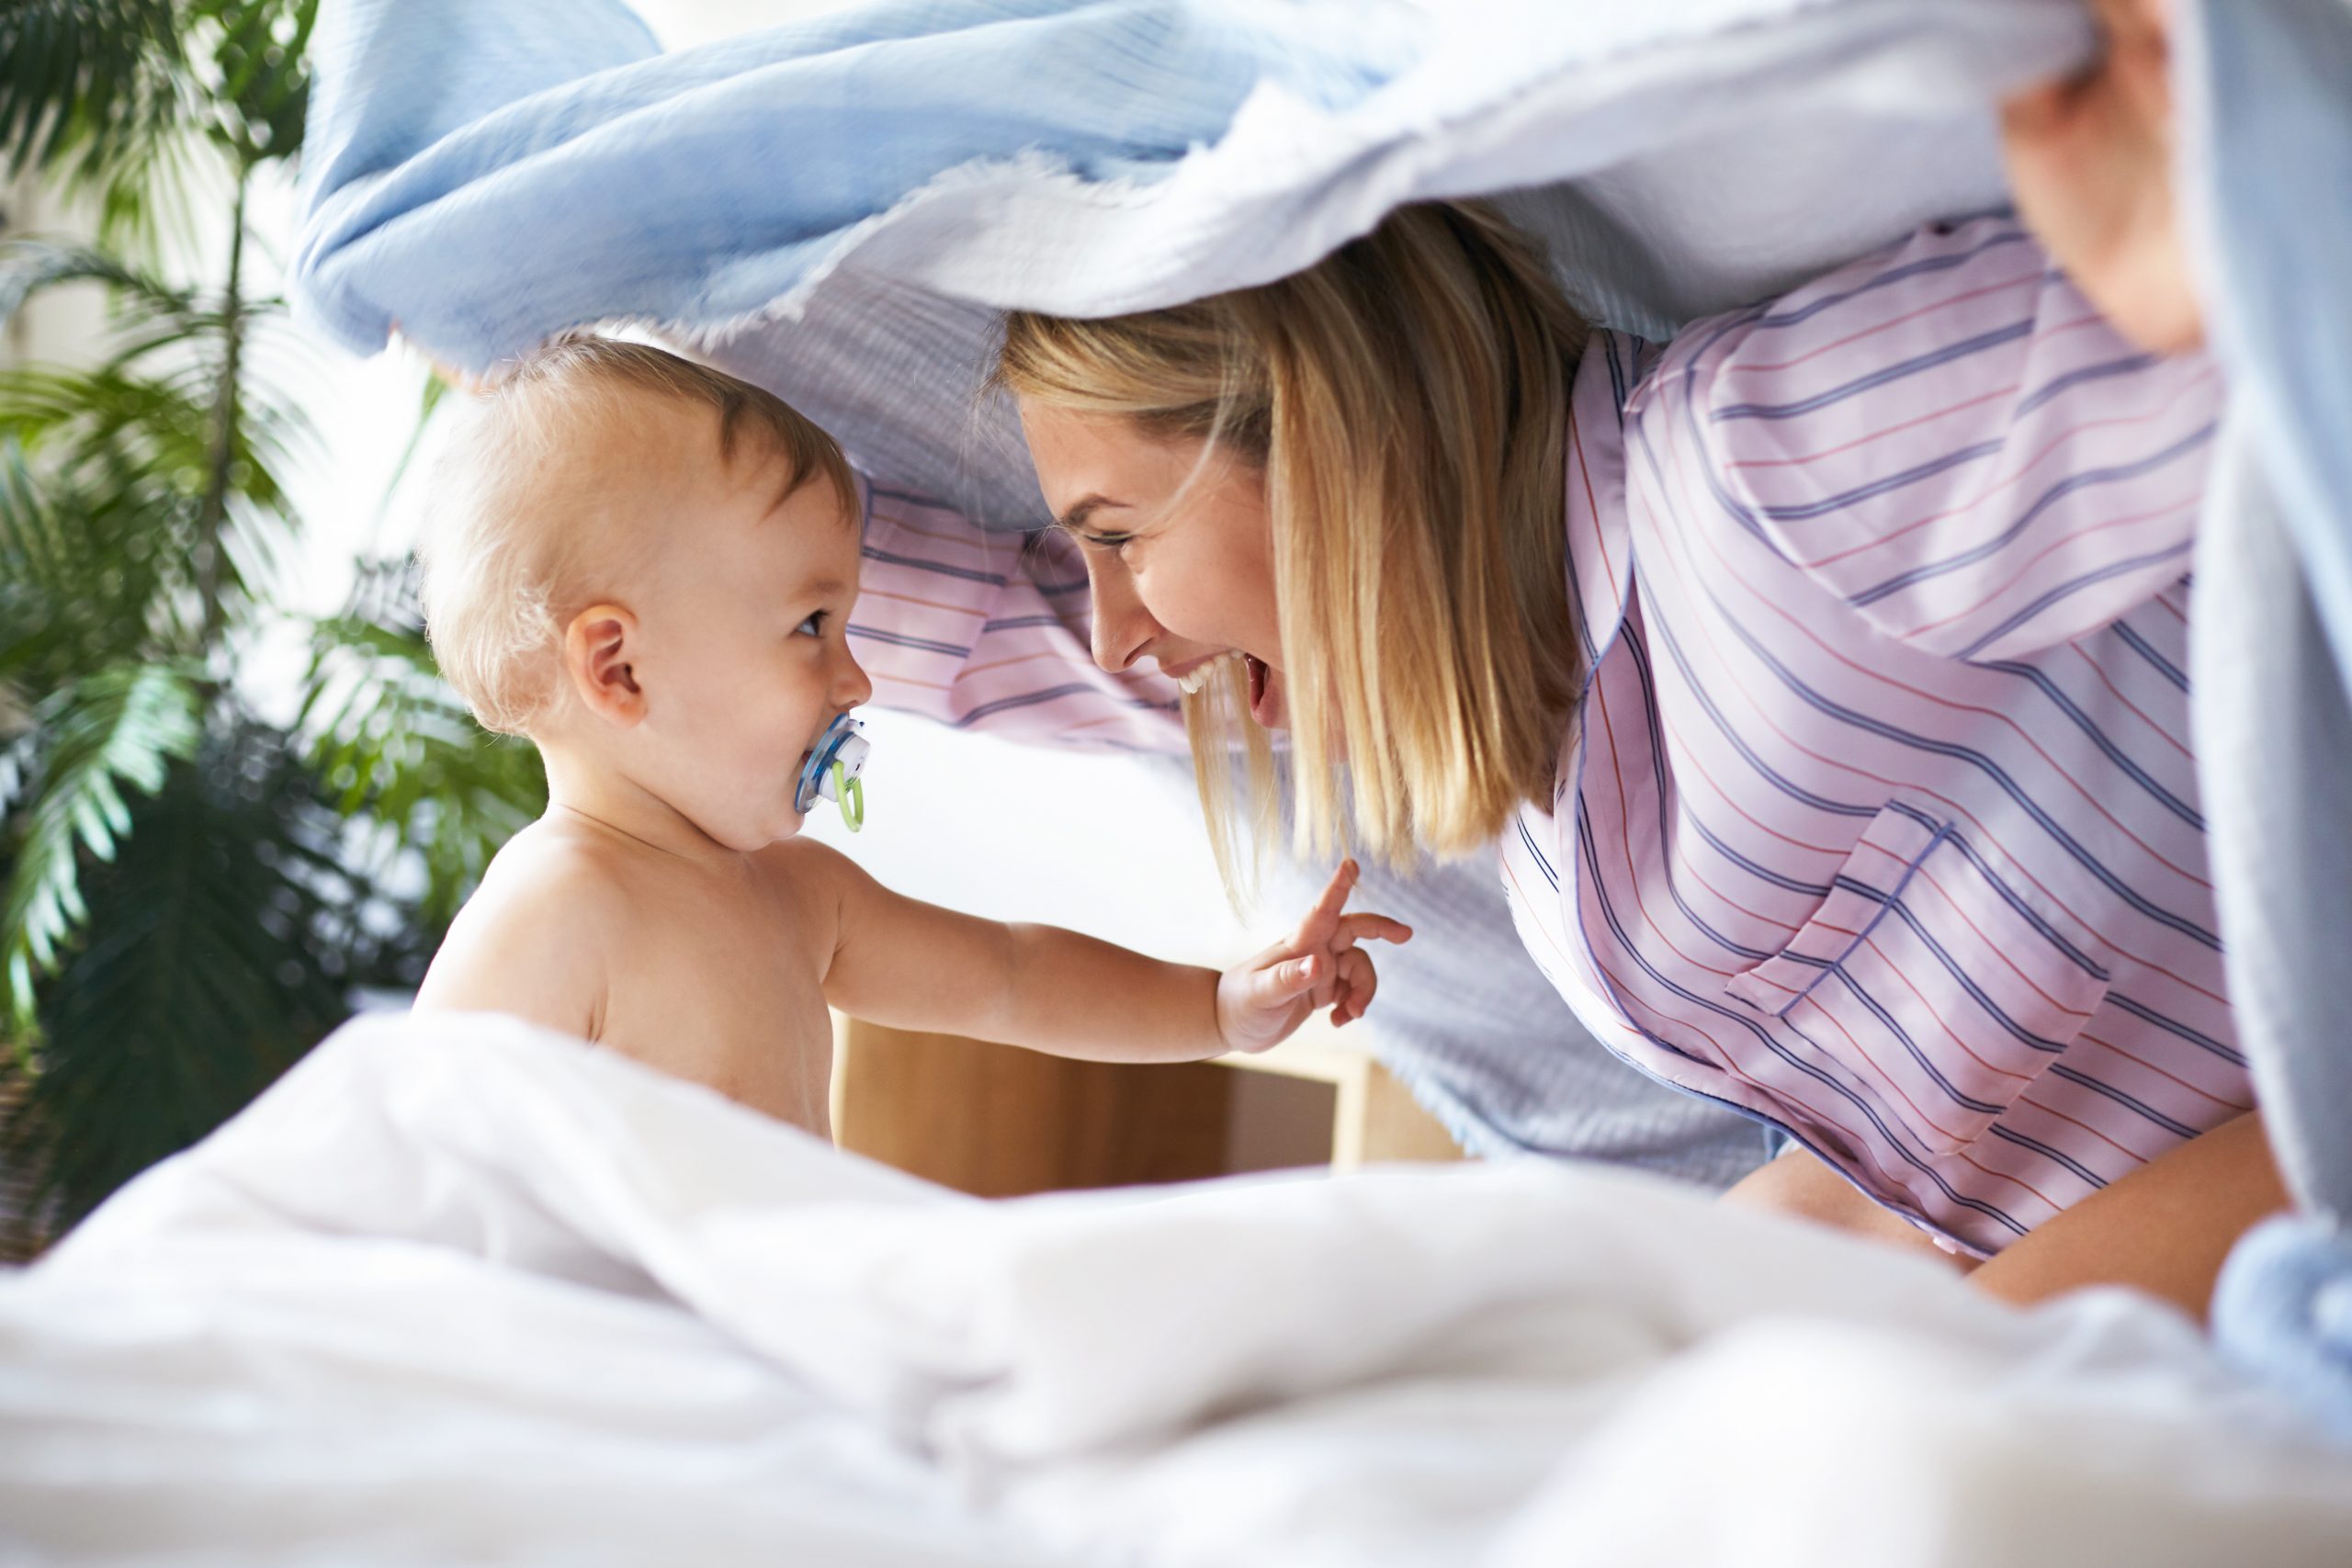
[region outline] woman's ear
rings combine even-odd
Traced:
[[[633,664],[640,634],[636,617],[628,609],[613,604],[598,604],[576,615],[565,628],[562,650],[564,671],[577,697],[591,713],[622,728],[633,727],[646,716],[647,698]]]

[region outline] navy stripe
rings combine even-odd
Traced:
[[[1604,364],[1611,381],[1612,401],[1622,411],[1630,394],[1626,373],[1618,357],[1616,337],[1614,333],[1604,333],[1602,339],[1604,353]]]
[[[1756,323],[1761,329],[1779,329],[1801,324],[1839,305],[1906,278],[1960,268],[1988,251],[2024,241],[2027,236],[2021,230],[2002,232],[1969,250],[1905,264],[1878,274],[1863,283],[1843,292],[1828,295],[1793,310],[1758,317]]]
[[[1821,516],[1904,488],[1988,457],[1998,455],[2007,444],[1998,438],[1966,447],[1854,490],[1800,505],[1762,505],[1759,509],[1763,516],[1778,522],[1801,521]]]
[[[1651,668],[1637,638],[1626,644],[1634,661],[1642,694],[1645,724],[1652,752],[1653,776],[1657,794],[1658,843],[1668,892],[1672,902],[1691,924],[1724,950],[1754,964],[1772,957],[1771,951],[1752,948],[1724,935],[1692,908],[1680,891],[1668,831],[1672,806],[1668,782],[1671,776],[1662,751],[1662,732]]]
[[[2155,552],[2118,560],[2051,589],[1952,656],[1965,660],[2038,616],[2057,603],[2098,583],[2143,570],[2150,566],[2184,557],[2194,547],[2193,538]]]
[[[1989,1116],[1998,1115],[2005,1106],[1981,1100],[1964,1094],[1942,1074],[1894,1019],[1840,964],[1829,966],[1837,978],[1843,982],[1849,992],[1882,1023],[1919,1067],[1928,1074],[1943,1092],[1962,1108]]]
[[[2017,914],[2079,967],[2103,984],[2110,980],[2110,972],[2078,948],[2002,878],[1962,830],[1952,828],[1946,840],[1964,857],[1984,881]],[[1907,816],[1933,832],[1947,825],[1901,801],[1891,801],[1887,809]]]
[[[1770,652],[1757,637],[1730,615],[1711,592],[1709,598],[1736,637],[1801,700],[1816,710],[1849,726],[1917,750],[1969,763],[2003,792],[2080,865],[2116,896],[2151,919],[2218,952],[2219,938],[2189,919],[2160,907],[2123,882],[2050,816],[1995,760],[1973,748],[1921,736],[1847,707],[1814,691]]]
[[[888,645],[911,649],[959,658],[967,658],[972,651],[969,648],[939,641],[921,638],[864,626],[852,623],[845,627],[846,636],[857,637]]]
[[[1838,816],[1860,818],[1876,818],[1881,805],[1837,801],[1809,791],[1773,769],[1737,734],[1690,665],[1678,642],[1662,622],[1655,631],[1688,682],[1690,693],[1715,725],[1720,733],[1751,767],[1782,794],[1815,809]],[[1661,781],[1670,776],[1661,764],[1659,774]]]
[[[1987,1214],[2020,1235],[2028,1229],[1995,1204],[1962,1196],[1939,1171],[1913,1153],[1910,1148],[1893,1134],[1869,1103],[1847,1091],[1847,1096],[1881,1132],[1889,1137],[1894,1152],[1935,1185],[1951,1202]],[[1786,1026],[1817,1054],[1830,1060],[1838,1059],[1792,1021],[1783,1021]]]
[[[1888,366],[1796,402],[1774,404],[1743,403],[1709,411],[1709,422],[1716,423],[1750,419],[1778,421],[1797,417],[1921,373],[2031,336],[2037,322],[2029,318]]]
[[[885,551],[868,546],[862,548],[861,553],[865,558],[945,576],[1001,587],[1007,581],[1003,575],[970,569],[960,568]]]
[[[2063,1063],[2054,1063],[2048,1070],[2052,1074],[2100,1095],[2136,1112],[2154,1123],[2185,1139],[2192,1139],[2199,1135],[2199,1131],[2167,1117],[2119,1089],[2075,1069]]]
[[[1825,899],[1832,890],[1828,886],[1810,884],[1769,868],[1748,858],[1708,829],[1685,800],[1679,802],[1680,821],[1698,833],[1702,840],[1736,866],[1763,881],[1789,891]]]
[[[1816,1066],[1800,1059],[1753,1020],[1677,985],[1651,964],[1627,938],[1608,897],[1606,886],[1596,874],[1591,884],[1599,907],[1623,951],[1657,985],[1694,1006],[1749,1031],[1773,1055],[1841,1098],[1877,1129],[1893,1152],[1935,1185],[1951,1203],[1984,1214],[2021,1236],[2027,1228],[1995,1205],[1961,1194],[1943,1176],[1915,1155],[1875,1108]],[[1588,866],[1597,866],[1597,857],[1585,817],[1579,810],[1577,820],[1581,852]],[[1642,1031],[1643,1035],[1662,1049],[1720,1072],[1722,1068]],[[1826,1059],[1836,1060],[1793,1023],[1781,1021]],[[1622,1006],[1617,1010],[1632,1021]]]
[[[1709,589],[1706,598],[1720,620],[1794,694],[1817,710],[1854,727],[1931,753],[1971,762],[1993,781],[2088,871],[2136,909],[2219,952],[2219,939],[2180,916],[2163,910],[2120,881],[2060,827],[1989,757],[1970,748],[1917,736],[1834,704],[1808,686],[1777,660]],[[1704,446],[1704,437],[1693,423],[1691,432],[1707,461],[1697,465],[1712,479],[1715,466]],[[1666,496],[1655,453],[1645,436],[1637,441]],[[2061,942],[2066,952],[2104,978],[2106,973],[2086,961],[2072,944]],[[1686,521],[1669,501],[1664,514],[1679,527]],[[1724,502],[1734,516],[1745,522],[1735,503]],[[2049,929],[2037,918],[2037,927]]]
[[[1990,1016],[2018,1042],[2037,1051],[2053,1055],[2064,1052],[2067,1043],[2039,1035],[2025,1028],[1998,1007],[1930,933],[1918,915],[1903,900],[1897,897],[1887,906],[1947,972]]]
[[[2243,1067],[2247,1065],[2246,1056],[2230,1045],[2177,1021],[2157,1013],[2133,998],[2110,991],[2108,999],[2120,1010],[2186,1042],[2196,1045],[2236,1066]]]
[[[2111,623],[2110,628],[2125,645],[2142,657],[2169,682],[2184,693],[2190,689],[2188,676],[2123,620]]]
[[[982,626],[983,632],[1045,627],[1066,627],[1067,624],[1058,617],[1049,614],[1024,615],[987,620]]]
[[[2012,419],[2021,419],[2071,389],[2088,382],[2132,373],[2153,367],[2158,362],[2158,355],[2140,354],[2069,371],[2021,400],[2014,411]]]
[[[1559,890],[1559,878],[1556,871],[1544,853],[1521,816],[1515,814],[1513,820],[1521,840],[1533,858],[1538,867],[1555,893]]]
[[[2060,684],[2041,670],[2030,664],[2014,661],[1984,661],[1982,667],[2002,672],[2032,684],[2078,728],[2108,759],[2185,823],[2202,832],[2206,824],[2199,810],[2177,797],[2145,772],[2076,705]]]
[[[2209,423],[2169,447],[2131,463],[2074,473],[2047,489],[2004,530],[1976,546],[1951,557],[1918,566],[1848,597],[1848,603],[1864,607],[1918,583],[1985,560],[2025,534],[2052,507],[2075,493],[2109,483],[2137,479],[2163,468],[2210,441],[2218,424]]]
[[[2028,1148],[2069,1170],[2096,1189],[2104,1189],[2106,1181],[2083,1165],[2046,1144],[1996,1122],[1987,1129],[1990,1134]]]
[[[1684,386],[1679,414],[1695,447],[1705,460],[1696,465],[1704,486],[1723,511],[1749,533],[1780,553],[1758,519],[1726,484],[1696,419],[1695,358],[1683,374]],[[1628,427],[1628,434],[1643,458],[1657,489],[1660,504],[1669,516],[1679,513],[1645,422],[1637,422]]]
[[[1971,763],[1991,780],[2090,874],[2139,912],[2218,952],[2219,938],[2186,918],[2158,907],[2120,880],[2045,812],[1992,758],[1972,748],[1919,736],[1836,704],[1806,685],[1775,658],[1709,588],[1704,590],[1707,599],[1723,623],[1798,697],[1817,710],[1853,727],[1914,749]],[[1713,479],[1716,465],[1695,422],[1690,427],[1703,461],[1697,466]],[[1690,525],[1669,502],[1664,514],[1679,527]],[[1724,502],[1735,519],[1755,527],[1736,504]],[[1640,444],[1656,472],[1656,459],[1645,438]],[[2120,634],[2129,630],[2119,621],[2115,627]]]

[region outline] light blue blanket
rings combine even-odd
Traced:
[[[2352,1439],[2352,6],[2344,0],[2200,0],[2180,56],[2196,230],[2203,242],[2211,334],[2232,381],[2233,427],[2201,533],[2198,558],[2195,716],[2218,899],[2228,938],[2230,990],[2274,1148],[2303,1213],[2256,1231],[2233,1256],[2215,1303],[2214,1325],[2226,1350],[2295,1395]]]
[[[2001,87],[2081,57],[2088,36],[2075,0],[1648,0],[1640,6],[1493,0],[896,0],[668,55],[616,0],[326,0],[295,293],[305,315],[357,353],[375,352],[392,325],[445,362],[474,369],[583,322],[636,321],[701,347],[835,430],[875,477],[1007,524],[1035,521],[1040,503],[1013,426],[975,396],[1000,309],[1015,304],[1083,316],[1148,307],[1283,276],[1318,258],[1408,199],[1548,186],[1518,208],[1548,239],[1571,295],[1597,320],[1651,333],[1800,280],[1930,219],[1999,204],[2003,193],[1987,107]]]

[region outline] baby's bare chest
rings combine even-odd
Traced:
[[[707,1085],[747,1105],[827,1135],[832,1032],[821,986],[829,936],[812,931],[789,903],[751,889],[682,886],[650,897],[616,972],[607,977],[599,1040],[660,1069]]]

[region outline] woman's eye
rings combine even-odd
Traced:
[[[810,615],[797,628],[796,635],[822,636],[825,624],[829,618],[829,612],[820,610]]]
[[[1080,536],[1087,544],[1116,552],[1124,549],[1136,536],[1131,534],[1091,534]]]

